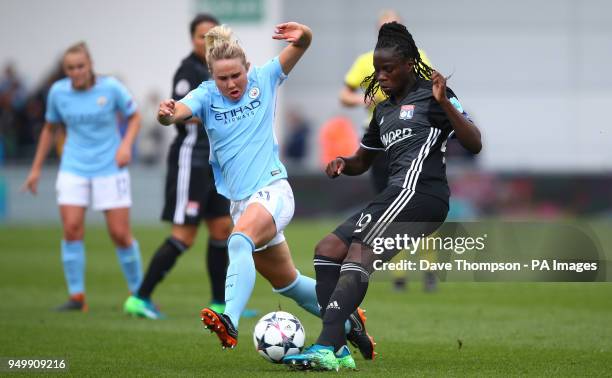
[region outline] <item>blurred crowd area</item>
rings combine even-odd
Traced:
[[[65,76],[59,63],[54,67],[40,84],[32,87],[26,86],[26,80],[20,76],[18,69],[14,63],[9,62],[4,65],[0,78],[0,162],[4,164],[11,163],[30,163],[34,155],[38,138],[44,123],[44,116],[47,96],[50,86],[57,80]]]
[[[447,148],[447,164],[452,196],[449,219],[464,220],[500,217],[511,219],[533,218],[556,219],[583,217],[612,218],[612,176],[608,174],[589,174],[565,172],[561,174],[492,172],[481,169],[476,158],[462,148],[455,139],[450,139]],[[284,132],[281,144],[282,157],[292,177],[297,202],[296,215],[306,217],[335,214],[350,210],[360,203],[368,201],[374,194],[369,177],[347,178],[331,181],[323,176],[322,169],[326,162],[337,156],[350,154],[357,148],[363,127],[342,116],[333,117],[320,126],[308,118],[306,110],[290,104],[283,113],[282,123]],[[39,135],[43,125],[47,94],[50,86],[64,76],[59,61],[39,85],[29,86],[13,63],[5,63],[0,80],[0,165],[28,168],[34,156]],[[158,126],[154,112],[163,95],[152,91],[140,105],[143,120],[142,128],[134,152],[136,166],[164,167],[167,149],[174,135],[174,130]],[[57,135],[56,147],[49,157],[48,165],[58,164],[64,135],[60,131]],[[321,187],[325,187],[326,197],[320,198]],[[126,123],[119,120],[120,128],[126,127]]]
[[[45,121],[45,113],[47,97],[50,88],[54,82],[65,77],[61,64],[59,60],[50,70],[42,82],[37,85],[31,86],[27,85],[28,81],[20,76],[18,68],[14,63],[9,62],[4,65],[0,79],[0,165],[29,165],[34,157],[39,136]],[[142,128],[133,152],[137,163],[147,165],[156,165],[165,161],[165,155],[159,151],[165,151],[170,142],[173,131],[165,129],[159,125],[155,119],[155,111],[162,98],[161,94],[151,91],[140,105],[142,117]],[[63,130],[59,130],[56,134],[56,148],[52,150],[48,159],[48,164],[56,164],[60,157],[65,136]],[[119,132],[123,135],[127,127],[127,121],[118,113]]]
[[[495,173],[484,171],[475,166],[460,164],[448,159],[448,179],[451,190],[450,208],[448,216],[448,221],[469,221],[493,219],[501,219],[510,221],[543,220],[569,220],[577,218],[612,220],[612,177],[600,175],[570,174]],[[294,174],[291,180],[296,200],[296,216],[302,217],[335,216],[339,214],[346,216],[358,210],[375,195],[369,177],[342,177],[335,180],[330,180],[320,174],[302,176]],[[325,188],[325,195],[321,195],[321,188]]]

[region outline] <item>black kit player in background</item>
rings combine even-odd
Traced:
[[[139,290],[125,302],[124,311],[129,314],[157,320],[162,316],[150,300],[153,291],[157,285],[171,269],[180,255],[194,244],[201,218],[205,221],[209,236],[207,248],[207,265],[212,291],[211,307],[222,313],[224,306],[225,279],[228,261],[227,248],[227,240],[233,227],[229,212],[229,201],[217,193],[209,162],[209,140],[199,120],[193,119],[186,123],[176,124],[177,135],[170,147],[167,160],[168,168],[165,187],[165,203],[161,219],[173,223],[171,234],[159,247],[152,259]],[[174,76],[172,98],[178,101],[204,81],[210,78],[205,59],[205,34],[220,22],[213,16],[208,14],[198,14],[190,24],[190,32],[193,50],[182,62]]]
[[[446,177],[444,154],[448,136],[453,132],[461,145],[473,154],[477,154],[482,148],[480,132],[463,110],[453,91],[446,87],[446,78],[422,62],[413,38],[404,25],[392,21],[381,26],[374,54],[374,72],[365,94],[367,100],[373,100],[376,92],[381,89],[389,98],[376,106],[372,120],[357,152],[352,157],[340,157],[330,162],[326,168],[327,175],[332,178],[341,175],[360,175],[368,170],[376,156],[382,152],[387,155],[389,163],[389,186],[379,194],[362,210],[342,224],[318,243],[315,250],[314,263],[318,301],[322,310],[323,328],[317,342],[302,354],[286,357],[285,362],[295,366],[311,366],[318,369],[335,369],[339,365],[332,354],[345,345],[344,322],[364,299],[375,261],[387,261],[400,250],[387,251],[381,255],[374,254],[372,246],[383,238],[405,235],[416,237],[433,233],[446,220],[450,192]]]

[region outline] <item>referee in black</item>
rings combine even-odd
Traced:
[[[192,246],[196,238],[200,221],[204,219],[208,231],[207,266],[211,282],[212,296],[210,307],[219,312],[223,312],[226,271],[228,262],[227,241],[232,229],[232,221],[229,214],[229,200],[217,193],[210,165],[208,161],[210,148],[208,138],[199,119],[191,119],[188,123],[175,124],[177,133],[169,151],[167,161],[168,167],[165,186],[165,203],[162,215],[162,220],[173,223],[171,234],[159,247],[152,259],[138,292],[127,300],[124,306],[125,313],[155,319],[162,316],[150,300],[153,290],[173,266],[180,255]],[[183,59],[174,76],[173,83],[172,98],[178,101],[204,81],[210,78],[205,59],[205,34],[213,27],[219,25],[219,21],[211,14],[198,14],[190,24],[190,32],[193,49],[190,55]]]

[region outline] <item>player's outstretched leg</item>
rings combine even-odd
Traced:
[[[342,262],[348,252],[348,248],[344,242],[335,234],[331,233],[324,238],[317,244],[313,261],[316,277],[316,291],[317,297],[321,311],[321,317],[323,317],[329,304],[330,298],[335,289],[339,279]],[[364,359],[373,360],[377,354],[374,350],[376,344],[373,339],[368,333],[365,325],[366,321],[365,310],[359,308],[350,315],[347,321],[348,324],[346,338],[354,347],[358,348]]]
[[[307,276],[301,275],[299,271],[296,271],[296,278],[292,283],[285,287],[277,289],[273,289],[273,292],[277,293],[294,300],[297,304],[308,312],[320,318],[320,311],[317,300],[315,290],[315,280]]]
[[[345,324],[346,338],[354,347],[358,348],[364,359],[373,360],[376,354],[374,350],[376,344],[373,339],[368,333],[365,325],[366,321],[365,310],[358,308],[355,312],[351,314]],[[319,317],[321,313],[315,295],[315,281],[311,278],[302,275],[298,272],[298,276],[294,282],[285,288],[281,289],[274,289],[275,292],[295,300],[297,304],[312,314]]]
[[[201,311],[202,321],[206,328],[216,333],[224,348],[228,347],[233,348],[237,343],[239,319],[249,299],[255,284],[256,273],[254,261],[252,256],[255,246],[250,237],[243,233],[233,232],[228,240],[228,250],[230,263],[227,271],[225,296],[226,302],[224,313],[219,313],[210,308],[205,308]]]
[[[323,319],[323,328],[317,342],[318,344],[332,346],[336,351],[346,344],[346,337],[344,324],[347,318],[357,310],[359,304],[363,301],[368,287],[369,279],[369,273],[362,264],[345,261],[341,267],[339,280],[327,306],[325,312]],[[355,250],[360,249],[360,245],[356,245]]]

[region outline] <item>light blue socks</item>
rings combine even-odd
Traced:
[[[273,292],[278,293],[292,299],[301,307],[315,316],[320,317],[320,312],[315,289],[316,281],[309,277],[301,275],[299,271],[297,271],[297,276],[295,280],[287,286],[279,289],[273,289]]]
[[[228,316],[233,323],[234,327],[238,328],[240,316],[245,308],[254,288],[256,276],[256,270],[252,254],[255,248],[253,241],[247,235],[240,233],[232,233],[228,240],[228,249],[229,263],[225,285],[225,297],[226,305],[224,314]]]
[[[85,289],[84,279],[85,269],[85,250],[83,240],[71,241],[61,240],[61,252],[64,274],[68,289],[69,295],[84,293]]]
[[[138,242],[133,238],[131,246],[124,248],[116,247],[116,253],[124,275],[131,293],[136,293],[140,286],[143,277],[141,261],[141,256]]]

